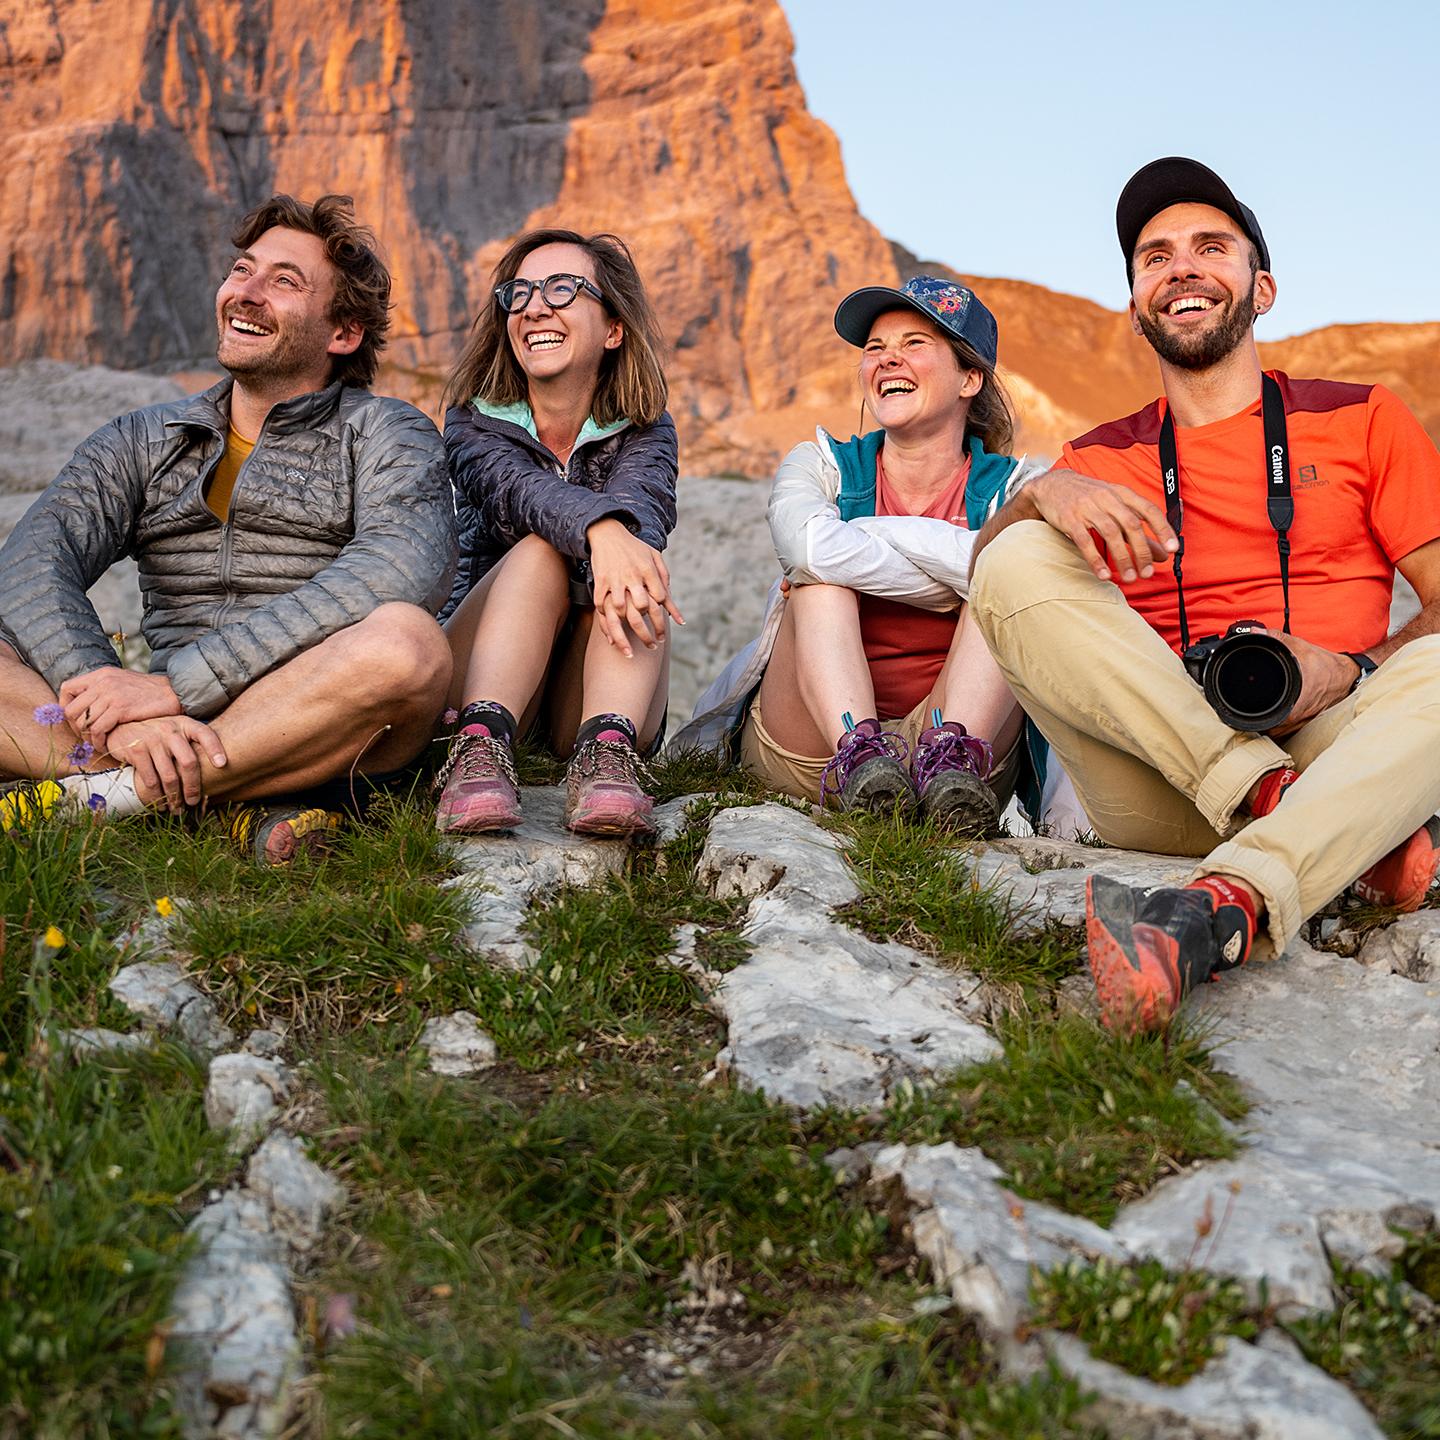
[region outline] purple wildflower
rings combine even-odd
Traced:
[[[445,710],[442,718],[444,723],[448,725],[454,724],[459,719],[459,711],[452,707]]]
[[[107,803],[105,797],[98,793],[93,793],[89,796],[88,805],[91,811],[98,815],[103,815],[107,807]]]
[[[63,706],[57,703],[47,703],[36,707],[33,713],[35,722],[42,726],[51,727],[63,724],[66,718]]]
[[[87,741],[80,741],[67,755],[67,764],[76,768],[83,767],[92,760],[95,752],[93,744]]]

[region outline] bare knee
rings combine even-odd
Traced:
[[[433,708],[442,699],[450,681],[452,661],[449,645],[437,621],[418,606],[389,602],[340,635],[348,684],[354,684],[356,696],[381,705],[398,703],[421,710]]]

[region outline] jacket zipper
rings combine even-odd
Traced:
[[[245,473],[263,442],[269,420],[268,414],[250,451],[237,472],[227,508],[226,518],[222,523],[222,540],[219,561],[219,581],[224,597],[217,611],[213,628],[218,629],[227,613],[233,608],[233,597],[231,593],[231,576],[233,560],[233,519],[236,501]]]

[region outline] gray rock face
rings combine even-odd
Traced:
[[[533,949],[519,934],[532,902],[565,886],[590,886],[623,869],[629,846],[624,840],[600,840],[573,835],[563,828],[564,790],[560,786],[523,788],[522,796],[523,823],[514,833],[452,840],[449,851],[462,874],[449,883],[464,889],[471,904],[471,920],[465,932],[466,944],[514,968],[526,968],[536,959]]]
[[[1008,901],[1015,913],[1016,932],[1024,935],[1053,922],[1068,926],[1083,926],[1085,918],[1085,883],[1089,873],[1103,874],[1126,883],[1147,888],[1185,882],[1194,866],[1190,859],[1087,846],[1069,842],[1029,837],[995,842],[980,851],[973,865],[977,881]]]
[[[459,1011],[447,1016],[430,1018],[424,1026],[416,1044],[429,1052],[429,1067],[436,1074],[458,1077],[469,1075],[495,1065],[498,1054],[495,1042],[480,1026],[477,1018],[469,1012]]]
[[[724,811],[714,817],[698,871],[717,896],[754,896],[743,932],[753,949],[749,960],[722,979],[711,1002],[729,1025],[728,1043],[716,1062],[743,1082],[791,1105],[875,1105],[900,1081],[942,1073],[999,1053],[999,1044],[966,1013],[966,997],[978,988],[974,977],[942,968],[905,946],[872,942],[831,917],[830,910],[859,894],[835,840],[805,816],[780,804]]]
[[[1092,1356],[1085,1345],[1073,1336],[1047,1331],[1042,1337],[1043,1349],[1063,1370],[1099,1396],[1087,1412],[1114,1434],[1135,1440],[1261,1440],[1381,1440],[1382,1433],[1352,1393],[1330,1376],[1278,1347],[1260,1347],[1231,1337],[1222,1353],[1186,1384],[1174,1388],[1139,1378]]]
[[[157,1039],[153,1032],[146,1031],[122,1033],[107,1029],[87,1027],[59,1032],[58,1044],[67,1054],[80,1059],[107,1052],[138,1052],[151,1048]]]
[[[1333,1306],[1326,1235],[1339,1236],[1340,1253],[1353,1263],[1388,1251],[1384,1220],[1393,1213],[1432,1214],[1440,1210],[1440,1150],[1435,1143],[1434,1116],[1440,1108],[1440,990],[1295,943],[1280,960],[1248,966],[1203,989],[1190,1003],[1200,1021],[1214,1026],[1217,1064],[1242,1079],[1255,1107],[1245,1123],[1245,1147],[1237,1158],[1172,1178],[1121,1213],[1113,1229],[1134,1247],[1179,1265],[1194,1244],[1194,1225],[1208,1203],[1217,1222],[1204,1261],[1207,1268],[1237,1276],[1253,1286],[1265,1275],[1272,1302],[1311,1310]]]
[[[237,1146],[251,1142],[275,1120],[291,1089],[289,1073],[278,1060],[241,1052],[219,1055],[211,1063],[204,1098],[206,1117],[212,1128],[229,1130]]]
[[[181,1407],[189,1437],[231,1436],[264,1437],[277,1434],[285,1415],[287,1387],[299,1371],[301,1353],[290,1289],[285,1241],[273,1225],[267,1202],[246,1188],[230,1191],[204,1208],[189,1227],[198,1244],[172,1300],[173,1340],[184,1363],[179,1367]]]
[[[1401,917],[1392,924],[1370,933],[1360,947],[1359,960],[1364,965],[1391,972],[1411,980],[1427,984],[1440,979],[1440,910],[1422,910]]]
[[[174,1032],[183,1042],[204,1053],[213,1053],[234,1042],[233,1032],[220,1021],[213,1002],[188,979],[179,965],[170,961],[146,961],[125,966],[110,981],[109,988],[113,996],[141,1019],[157,1029]]]
[[[344,1193],[340,1185],[310,1160],[300,1142],[288,1134],[278,1133],[270,1135],[256,1150],[247,1164],[246,1179],[248,1189],[268,1205],[272,1227],[294,1252],[309,1252],[320,1240],[326,1218],[341,1202]]]

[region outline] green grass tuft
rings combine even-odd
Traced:
[[[1102,1260],[1090,1266],[1075,1259],[1048,1272],[1033,1272],[1031,1281],[1032,1325],[1074,1332],[1095,1355],[1132,1373],[1168,1385],[1180,1385],[1200,1372],[1209,1360],[1221,1352],[1226,1335],[1252,1339],[1258,1328],[1249,1316],[1245,1293],[1240,1283],[1193,1270],[1174,1275],[1155,1259],[1121,1267]]]

